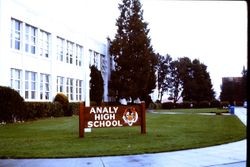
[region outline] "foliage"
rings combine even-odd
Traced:
[[[220,106],[220,101],[216,100],[212,100],[210,106],[212,108],[219,108]]]
[[[199,102],[197,107],[200,108],[209,108],[210,106],[210,102],[205,100],[203,101],[201,101]]]
[[[12,122],[16,120],[23,120],[24,104],[24,100],[17,91],[8,87],[4,87],[0,86],[0,122],[4,121],[5,122]]]
[[[223,78],[222,86],[221,87],[220,100],[223,101],[229,101],[232,106],[235,102],[239,103],[239,102],[243,103],[247,98],[246,95],[247,97],[246,91],[247,93],[247,71],[244,67],[243,69],[242,73],[242,77],[230,78]]]
[[[93,65],[92,67],[91,65],[91,71],[90,78],[91,76],[90,83],[90,100],[93,101],[95,101],[99,106],[101,103],[103,98],[104,88],[104,83],[101,72]]]
[[[175,108],[175,104],[172,102],[166,102],[162,104],[162,109],[171,109]]]
[[[115,71],[112,71],[110,82],[110,88],[111,90],[109,95],[118,98],[132,98],[132,101],[139,97],[143,100],[151,93],[155,87],[155,83],[156,79],[155,74],[156,57],[152,47],[150,43],[150,38],[148,37],[149,29],[147,29],[147,23],[143,21],[143,11],[141,8],[141,3],[137,0],[123,0],[121,4],[119,4],[120,15],[116,23],[117,28],[117,32],[113,41],[110,41],[110,53],[113,57],[115,62]]]
[[[57,94],[54,99],[53,102],[56,103],[54,102],[59,102],[62,106],[63,113],[65,113],[62,115],[67,116],[72,116],[72,113],[69,109],[69,101],[67,96],[62,93],[57,93]],[[56,110],[60,111],[60,106],[58,104],[54,104],[57,106],[54,106]]]
[[[171,100],[172,98],[175,104],[178,101],[180,97],[182,97],[184,101],[190,101],[199,103],[201,101],[210,101],[214,100],[214,90],[213,90],[211,81],[209,73],[207,72],[207,68],[202,62],[201,64],[199,60],[195,59],[192,61],[187,57],[182,57],[184,58],[179,58],[179,59],[170,63],[171,71],[172,86],[170,89],[170,94]]]
[[[53,114],[54,112],[52,106],[53,108],[53,104],[50,102],[25,102],[25,111],[23,116],[25,117],[25,120],[30,120],[39,119],[41,118],[54,116]]]
[[[161,103],[162,99],[162,97],[165,92],[169,92],[168,91],[172,86],[171,80],[172,81],[170,77],[171,73],[170,68],[171,70],[170,64],[172,60],[171,56],[167,54],[166,56],[162,56],[159,54],[157,54],[157,63],[156,67],[157,79],[158,97],[158,99]]]
[[[173,100],[173,104],[174,103],[176,104],[177,101],[182,97],[183,87],[183,83],[180,70],[182,68],[180,62],[179,64],[178,60],[175,60],[170,63],[171,74],[170,74],[172,86],[169,91],[170,93],[170,95],[169,100]]]

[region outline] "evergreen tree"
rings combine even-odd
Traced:
[[[104,88],[104,83],[101,72],[93,65],[93,66],[89,67],[91,68],[91,72],[90,77],[91,77],[90,82],[90,100],[93,101],[95,101],[99,106],[101,103],[103,98]]]
[[[113,41],[110,41],[110,54],[114,57],[115,65],[115,70],[111,76],[110,87],[117,98],[131,98],[133,100],[139,97],[144,100],[152,92],[155,87],[156,78],[155,73],[156,57],[152,47],[150,43],[150,38],[148,37],[149,29],[147,29],[147,23],[143,21],[143,11],[141,8],[141,4],[139,0],[123,0],[121,4],[119,4],[120,15],[117,21],[116,26],[118,27],[117,32]]]

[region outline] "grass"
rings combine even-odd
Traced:
[[[216,113],[214,114],[219,113],[228,113],[228,110],[227,109],[213,108],[195,108],[197,109],[192,108],[190,109],[174,109],[164,110],[160,109],[155,111],[162,112],[177,112],[188,113],[192,114],[199,113]]]
[[[239,120],[236,116],[200,115],[187,114],[169,115],[147,113],[147,134],[141,135],[139,126],[133,127],[92,129],[92,133],[85,133],[85,138],[78,138],[78,116],[57,118],[51,118],[18,124],[14,124],[0,125],[0,158],[45,158],[74,157],[104,156],[111,155],[122,155],[146,153],[172,151],[186,149],[203,147],[236,141],[246,138],[246,128]]]

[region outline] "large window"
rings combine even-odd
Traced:
[[[79,45],[76,45],[76,66],[81,66],[82,64],[83,49],[83,47]]]
[[[25,99],[36,99],[36,91],[37,77],[37,73],[29,71],[26,71],[25,74]]]
[[[40,37],[39,35],[40,41],[40,56],[42,56],[48,58],[49,56],[49,38],[50,34],[47,32],[41,30],[40,33]]]
[[[66,87],[66,93],[69,99],[72,100],[73,100],[73,79],[69,78],[67,78]]]
[[[36,45],[37,33],[37,29],[34,27],[27,24],[25,26],[25,51],[29,53],[35,54],[36,52]]]
[[[73,63],[73,43],[69,41],[67,41],[67,46],[66,59],[66,63],[74,64]]]
[[[47,74],[40,74],[40,99],[43,100],[49,100],[50,96],[50,76]]]
[[[11,69],[11,88],[15,89],[18,93],[19,92],[20,95],[21,93],[21,84],[22,82],[21,77],[22,79],[21,74],[21,70],[17,69]]]
[[[22,23],[20,21],[13,19],[11,19],[11,48],[18,50],[21,50],[21,27]]]
[[[57,92],[64,92],[64,77],[62,77],[58,76],[57,79]]]
[[[64,60],[64,39],[63,39],[59,37],[57,37],[57,60],[59,60],[63,62]]]
[[[82,100],[82,81],[80,80],[76,80],[76,84],[75,88],[76,92],[76,100]]]

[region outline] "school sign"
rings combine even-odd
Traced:
[[[144,102],[138,105],[134,105],[122,106],[124,105],[116,106],[101,106],[85,107],[83,103],[80,104],[79,119],[79,136],[80,138],[84,137],[84,129],[87,128],[104,128],[113,127],[134,126],[141,126],[141,133],[144,134],[146,133],[146,129],[145,110],[145,104]]]

